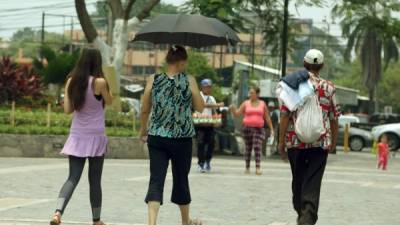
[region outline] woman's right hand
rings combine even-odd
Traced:
[[[140,141],[143,143],[147,143],[148,135],[146,131],[143,131],[141,128],[139,135]]]

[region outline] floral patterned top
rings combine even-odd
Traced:
[[[194,136],[195,132],[192,115],[192,94],[189,85],[188,75],[182,73],[177,75],[173,78],[169,78],[165,73],[155,75],[152,90],[152,112],[148,135],[170,138],[189,138]]]
[[[336,100],[336,90],[334,85],[332,82],[325,80],[321,78],[315,78],[316,83],[315,87],[322,111],[325,130],[324,134],[314,143],[309,144],[301,142],[297,137],[295,131],[294,122],[296,119],[296,112],[290,112],[288,108],[284,105],[281,106],[280,110],[282,114],[289,115],[289,123],[288,128],[286,134],[286,145],[287,149],[305,149],[319,147],[328,150],[332,142],[331,138],[330,125],[330,120],[337,119],[340,114],[340,108]]]

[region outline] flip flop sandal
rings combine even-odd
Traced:
[[[50,225],[60,225],[61,223],[61,216],[57,214],[56,214],[52,217],[54,218],[50,221]]]

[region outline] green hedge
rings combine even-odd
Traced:
[[[46,128],[48,127],[30,126],[19,126],[13,127],[9,125],[0,124],[0,133],[13,134],[18,134],[41,135],[68,135],[69,131],[69,128],[65,127],[54,127]],[[123,128],[106,127],[106,134],[109,136],[113,136],[130,137],[137,136],[137,133],[133,132],[133,129]]]
[[[63,135],[68,134],[72,118],[72,115],[68,115],[62,112],[51,112],[51,127],[47,129],[47,114],[46,110],[42,109],[21,108],[17,108],[15,112],[15,127],[12,127],[10,122],[11,108],[2,106],[4,107],[0,107],[0,133],[32,134],[48,134]],[[106,131],[109,136],[134,136],[133,129],[133,121],[132,114],[122,113],[114,112],[116,111],[106,110]],[[139,128],[140,122],[137,119],[135,126],[137,131]]]

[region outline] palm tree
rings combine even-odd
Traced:
[[[397,61],[399,57],[400,25],[400,21],[392,16],[393,12],[400,12],[400,4],[398,0],[343,0],[336,4],[332,11],[333,18],[339,18],[342,29],[343,37],[347,38],[347,48],[345,52],[345,59],[349,62],[354,49],[361,59],[363,82],[369,92],[370,104],[369,110],[371,113],[378,110],[376,106],[373,110],[373,104],[376,88],[382,76],[382,61],[385,65],[385,70],[391,61]]]

